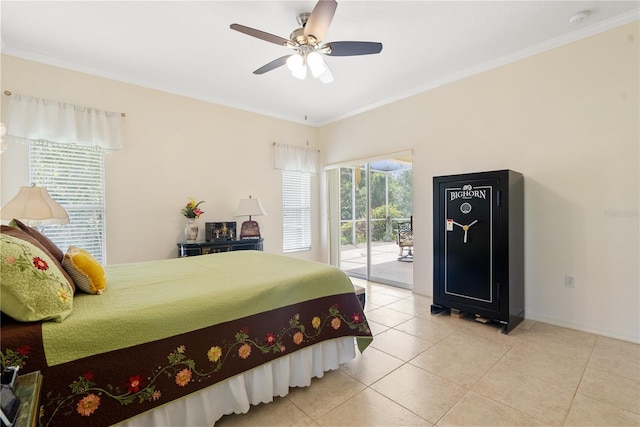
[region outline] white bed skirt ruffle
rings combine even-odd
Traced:
[[[226,414],[248,412],[250,405],[272,402],[274,396],[287,396],[290,387],[305,387],[310,385],[312,377],[322,378],[326,371],[338,369],[339,365],[352,360],[355,356],[355,345],[353,337],[343,337],[313,345],[265,364],[155,409],[130,419],[118,425],[122,427],[161,426],[213,426],[216,421]]]

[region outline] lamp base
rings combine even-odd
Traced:
[[[260,239],[260,229],[258,223],[255,221],[249,220],[242,223],[240,234],[240,239]]]

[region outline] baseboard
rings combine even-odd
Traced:
[[[614,333],[610,331],[587,327],[562,320],[537,313],[529,311],[525,311],[525,319],[547,323],[553,325],[572,329],[588,333],[604,336],[610,338],[631,342],[636,344],[640,344],[640,337]]]

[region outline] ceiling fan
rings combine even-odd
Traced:
[[[382,52],[382,43],[376,42],[350,41],[337,41],[323,44],[322,41],[332,21],[337,5],[336,0],[319,0],[311,13],[300,13],[297,18],[300,27],[292,32],[289,40],[263,31],[237,24],[231,24],[230,28],[245,34],[276,44],[293,49],[295,53],[283,56],[274,60],[255,70],[254,74],[263,74],[286,64],[294,76],[300,79],[305,79],[308,67],[314,77],[325,83],[333,82],[333,76],[327,64],[321,54],[332,56],[350,56],[376,54]]]

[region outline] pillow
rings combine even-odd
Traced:
[[[31,237],[19,230],[12,229],[13,231],[24,234],[26,238],[19,237],[4,228],[12,228],[3,225],[0,237],[0,309],[6,314],[19,321],[55,320],[59,322],[63,321],[72,311],[73,293],[70,283],[61,270],[57,266],[53,258],[34,240],[30,242]]]
[[[72,278],[78,288],[85,292],[92,294],[101,294],[106,286],[106,277],[105,272],[101,264],[91,256],[91,254],[85,250],[74,246],[70,246],[62,261],[62,265]]]
[[[60,248],[46,236],[41,233],[36,229],[32,227],[26,225],[17,219],[13,219],[9,225],[12,226],[15,224],[16,228],[20,229],[33,237],[60,263],[62,261],[64,254]]]
[[[26,241],[37,246],[48,254],[53,260],[55,265],[62,273],[69,282],[73,292],[75,295],[76,287],[72,279],[62,267],[61,262],[64,255],[60,249],[47,237],[42,234],[35,229],[24,224],[16,219],[14,219],[10,222],[9,227],[3,225],[1,233],[5,233]],[[50,247],[55,251],[60,253],[60,257],[51,252]]]

